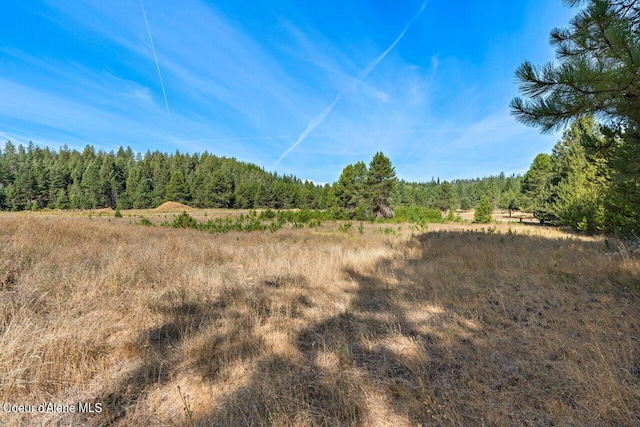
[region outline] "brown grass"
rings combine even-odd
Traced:
[[[429,232],[412,237],[406,226],[397,235],[381,233],[382,224],[365,224],[364,234],[336,232],[336,225],[328,222],[321,231],[307,229],[211,235],[199,231],[137,226],[125,219],[5,214],[0,216],[0,403],[28,404],[93,402],[105,405],[102,414],[26,415],[0,413],[0,425],[296,425],[639,425],[640,413],[640,261],[607,255],[601,238],[580,239],[549,229],[501,224],[491,235],[480,227],[456,224],[432,226]]]

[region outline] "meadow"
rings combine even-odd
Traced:
[[[398,224],[324,222],[314,227],[283,227],[276,231],[209,233],[199,230],[139,225],[140,215],[156,224],[173,219],[178,211],[123,211],[123,218],[114,218],[112,213],[0,213],[0,403],[37,405],[43,402],[100,404],[101,413],[27,414],[0,412],[1,425],[75,425],[300,426],[375,425],[414,426],[523,425],[527,426],[640,425],[640,259],[619,249],[615,240],[569,234],[554,228],[506,222],[483,225],[467,223],[429,224],[426,230]],[[225,216],[230,212],[190,210],[197,220]]]

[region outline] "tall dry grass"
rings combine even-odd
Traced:
[[[105,410],[99,414],[33,415],[0,413],[1,425],[457,425],[637,425],[640,421],[640,262],[606,255],[605,244],[596,239],[581,240],[549,232],[542,236],[490,234],[455,225],[455,233],[442,228],[413,237],[373,232],[380,226],[366,224],[364,234],[335,232],[329,224],[319,231],[309,229],[211,235],[199,231],[141,227],[116,219],[2,214],[0,218],[0,403],[101,403]]]

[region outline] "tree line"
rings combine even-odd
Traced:
[[[69,209],[92,209],[108,207],[116,209],[142,209],[156,207],[166,201],[174,201],[201,208],[286,208],[305,207],[310,209],[326,208],[329,186],[322,186],[290,176],[280,176],[276,173],[270,173],[255,165],[209,154],[183,154],[177,151],[173,154],[158,152],[134,153],[131,149],[121,147],[115,152],[96,151],[92,146],[86,146],[82,152],[64,146],[58,150],[38,147],[32,144],[15,146],[10,140],[0,152],[0,210],[34,210],[46,208]]]
[[[488,198],[494,208],[498,208],[506,211],[515,211],[520,210],[520,196],[522,176],[514,174],[510,176],[500,173],[499,175],[473,179],[457,179],[450,181],[432,180],[426,183],[399,181],[393,195],[394,206],[422,206],[432,209],[437,209],[443,212],[460,209],[465,211],[474,208],[484,195]]]
[[[77,209],[93,209],[109,207],[116,209],[139,209],[154,208],[167,201],[174,201],[201,208],[331,209],[336,217],[346,219],[364,219],[374,216],[389,216],[396,206],[417,206],[444,211],[471,208],[486,194],[494,205],[505,209],[516,208],[515,197],[519,191],[522,178],[518,176],[507,177],[503,174],[479,179],[447,181],[433,180],[426,183],[410,182],[397,179],[392,162],[382,153],[377,153],[368,165],[363,162],[345,166],[336,183],[319,185],[295,177],[270,173],[255,165],[206,153],[194,154],[151,152],[135,153],[128,147],[106,153],[87,145],[82,152],[64,146],[57,150],[39,147],[32,143],[16,146],[9,140],[0,151],[0,210]]]

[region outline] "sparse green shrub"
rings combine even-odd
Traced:
[[[297,212],[297,220],[302,223],[307,223],[311,218],[311,213],[309,209],[305,208],[304,208]]]
[[[395,209],[395,216],[392,222],[411,222],[423,225],[427,223],[444,223],[445,221],[440,210],[438,209],[432,209],[421,206],[417,206],[400,206]]]
[[[410,224],[409,225],[409,229],[412,231],[428,231],[428,226],[425,222],[425,224],[420,224],[412,223]]]
[[[154,226],[154,225],[150,220],[146,218],[141,216],[139,224],[143,226]]]
[[[175,228],[197,228],[197,221],[192,217],[185,211],[184,211],[174,219],[172,226]]]
[[[589,225],[586,215],[585,217],[584,215],[582,220],[578,222],[576,227],[579,231],[584,232],[585,232],[589,230]]]
[[[274,232],[278,231],[282,226],[283,225],[279,222],[275,221],[271,223],[270,223],[268,227],[269,231]]]
[[[346,222],[342,224],[338,227],[339,232],[340,231],[346,233],[352,228],[352,223],[350,222]]]
[[[269,208],[265,209],[267,210],[262,211],[259,217],[259,219],[264,220],[271,220],[275,218],[276,217],[276,213],[272,210]]]
[[[322,226],[322,221],[318,219],[313,219],[309,221],[308,226],[311,228],[316,228]]]
[[[262,225],[262,224],[258,218],[254,215],[244,226],[243,230],[248,232],[253,231],[261,231],[265,229],[266,227]]]

